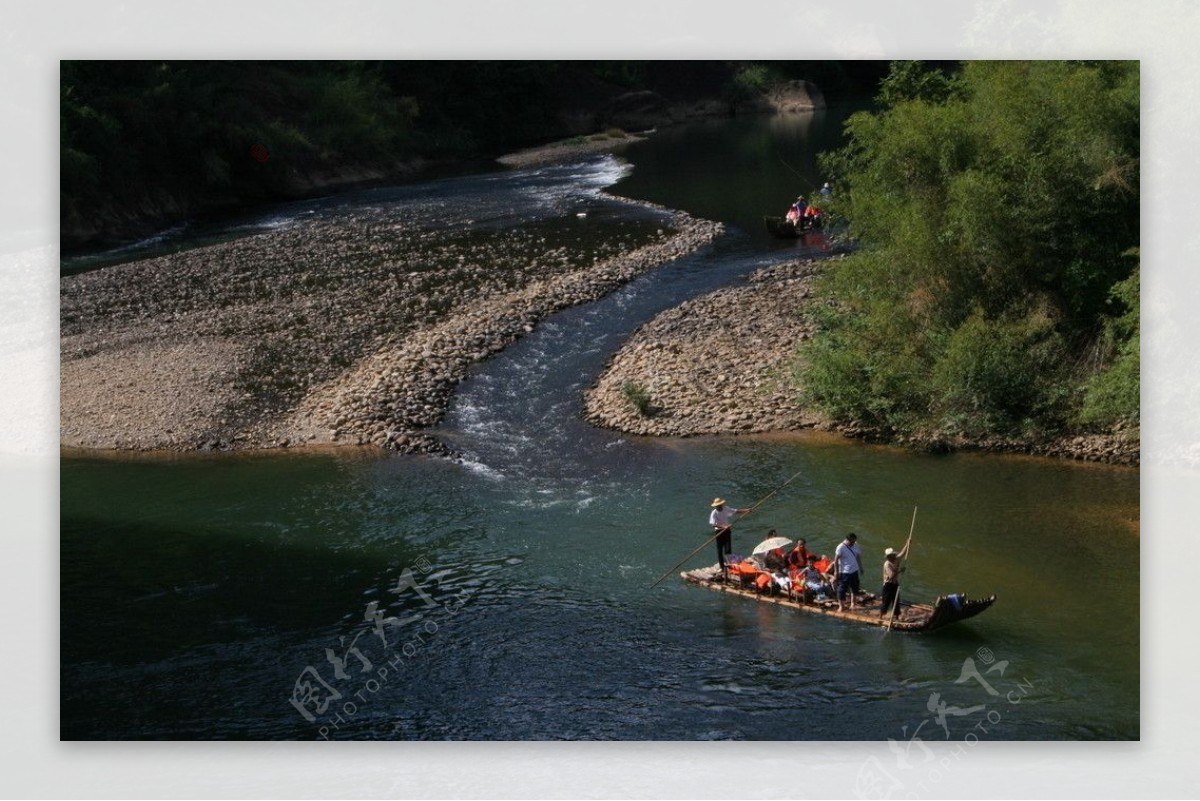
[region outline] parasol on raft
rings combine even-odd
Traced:
[[[773,537],[765,540],[756,545],[752,551],[752,555],[764,554],[778,548],[790,548],[794,545],[793,540],[786,537]]]

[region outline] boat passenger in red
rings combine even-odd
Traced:
[[[810,553],[806,546],[806,539],[799,538],[792,550],[787,556],[787,562],[789,569],[803,569],[807,566]]]

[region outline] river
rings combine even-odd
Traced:
[[[458,462],[351,448],[326,451],[138,456],[64,455],[61,465],[61,729],[64,739],[771,739],[927,741],[1125,739],[1139,738],[1139,472],[1132,469],[1009,456],[925,456],[819,434],[656,440],[599,431],[580,421],[581,395],[625,336],[655,313],[774,261],[821,249],[767,238],[760,220],[819,183],[814,153],[837,142],[843,110],[808,115],[705,122],[664,130],[626,152],[631,168],[592,158],[568,170],[458,177],[393,193],[386,202],[402,204],[466,187],[475,197],[556,181],[614,184],[608,190],[727,222],[728,233],[709,248],[654,271],[600,301],[563,312],[469,374],[438,434],[465,456]],[[999,597],[986,614],[928,636],[885,633],[685,586],[673,576],[651,591],[650,584],[707,537],[708,502],[718,494],[748,506],[799,472],[799,477],[748,519],[735,534],[735,551],[746,552],[771,527],[829,553],[847,531],[858,532],[874,585],[884,546],[900,547],[919,508],[904,597],[928,601],[946,591]],[[551,205],[572,225],[580,202],[619,215],[604,197],[568,192]],[[709,547],[689,565],[714,561]]]

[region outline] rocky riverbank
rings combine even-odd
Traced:
[[[811,314],[813,303],[823,302],[814,297],[812,282],[819,269],[835,269],[840,255],[817,261],[795,261],[758,270],[743,283],[699,297],[664,312],[640,328],[610,360],[604,371],[585,396],[585,418],[594,425],[642,435],[681,436],[783,432],[819,429],[876,442],[886,442],[925,452],[975,451],[1016,453],[1135,466],[1140,460],[1139,432],[1120,429],[1100,434],[1075,435],[1042,441],[1002,438],[971,440],[953,436],[917,436],[897,438],[857,424],[835,423],[802,403],[794,372],[796,344],[809,338],[817,331]]]
[[[816,427],[829,427],[829,420],[800,404],[790,370],[797,343],[811,337],[815,327],[803,312],[812,295],[812,281],[821,262],[796,261],[753,272],[747,282],[698,297],[664,312],[637,330],[612,359],[585,399],[585,418],[594,424],[635,434],[682,436],[709,434],[791,431]]]
[[[505,347],[554,311],[601,297],[641,273],[712,241],[722,226],[656,208],[652,220],[619,224],[602,237],[576,241],[535,226],[499,231],[475,229],[472,220],[443,220],[446,227],[431,231],[380,210],[365,210],[336,221],[310,222],[275,232],[61,279],[61,443],[64,447],[146,450],[265,448],[328,443],[373,444],[408,452],[445,452],[426,430],[440,419],[468,367]]]
[[[554,163],[594,155],[619,152],[629,145],[644,140],[646,136],[627,133],[619,128],[606,132],[564,140],[507,154],[496,159],[500,163],[506,166],[516,168],[524,168]]]

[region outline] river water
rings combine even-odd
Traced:
[[[820,242],[777,242],[760,230],[762,213],[780,213],[797,192],[819,184],[813,153],[837,142],[842,110],[812,115],[699,123],[661,132],[626,153],[632,168],[605,157],[553,169],[465,177],[305,206],[294,217],[367,203],[428,208],[430,196],[452,206],[456,198],[572,224],[646,212],[596,194],[597,186],[726,222],[730,230],[711,247],[654,271],[603,300],[562,312],[468,376],[438,433],[465,456],[458,462],[349,449],[302,452],[116,457],[64,455],[61,467],[61,731],[66,739],[889,739],[919,749],[921,740],[1133,739],[1139,737],[1139,471],[1030,458],[968,455],[924,456],[818,434],[665,440],[623,436],[583,424],[581,395],[628,333],[659,311],[779,259],[823,253]],[[674,575],[652,590],[649,585],[707,537],[708,502],[718,494],[747,506],[799,474],[737,530],[734,551],[745,552],[771,527],[829,553],[847,531],[859,533],[873,585],[884,546],[900,547],[919,508],[904,597],[927,601],[947,591],[999,597],[983,616],[929,635],[885,633],[685,586]],[[688,565],[712,563],[710,547]]]

